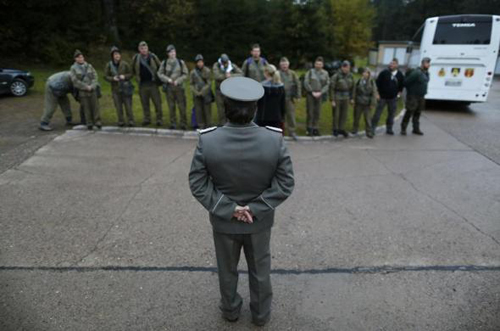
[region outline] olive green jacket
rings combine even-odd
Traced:
[[[92,96],[96,89],[98,85],[98,77],[97,73],[91,64],[86,62],[81,65],[75,62],[70,69],[70,75],[73,87],[79,91],[79,97],[87,97]],[[87,89],[90,85],[93,91],[88,91]]]
[[[115,74],[113,73],[112,66],[113,65],[111,61],[107,63],[107,64],[104,71],[104,79],[109,82],[111,83],[112,91],[114,93],[118,92],[119,88],[119,82],[114,80]],[[124,75],[125,81],[129,81],[132,77],[133,76],[132,71],[130,65],[126,62],[122,60],[121,60],[118,66],[117,71],[117,75]]]
[[[345,74],[339,71],[332,76],[330,80],[330,100],[336,100],[334,99],[341,100],[352,99],[353,90],[354,84],[354,78],[351,73]]]
[[[212,70],[215,82],[216,87],[216,91],[220,91],[220,86],[222,82],[226,79],[226,68],[223,67],[219,62],[215,62],[212,68]],[[231,62],[232,70],[230,71],[231,77],[235,77],[242,76],[243,72],[242,71],[236,64],[232,63]]]
[[[132,66],[133,74],[136,78],[137,82],[140,83],[140,59],[141,55],[142,54],[138,53],[134,55],[132,62]],[[158,57],[153,53],[149,52],[150,61],[149,65],[153,73],[156,73],[160,65],[160,61]],[[154,82],[158,82],[159,80],[158,75],[153,75]]]
[[[245,125],[240,125],[229,123],[222,127],[202,130],[199,139],[192,161],[189,176],[189,184],[193,196],[208,210],[211,223],[215,232],[238,234],[258,233],[273,226],[275,209],[292,194],[294,186],[294,178],[292,162],[280,129],[260,127],[252,122]],[[249,207],[254,219],[252,224],[241,222],[232,216],[237,205]]]
[[[244,76],[247,77],[251,78],[259,82],[261,82],[265,80],[264,71],[264,69],[267,64],[267,60],[261,57],[259,59],[256,63],[254,59],[250,57],[243,62],[241,69],[242,71]]]
[[[407,90],[407,95],[412,96],[424,97],[427,93],[427,89],[429,80],[429,75],[428,71],[424,70],[420,67],[413,70],[404,81],[404,85]]]
[[[190,77],[190,82],[191,90],[195,97],[206,97],[210,92],[212,82],[211,77],[211,73],[210,69],[204,66],[201,71],[197,68],[191,70]]]
[[[366,81],[361,77],[355,84],[353,91],[353,99],[356,104],[364,105],[368,105],[375,106],[378,94],[376,84],[374,79],[370,78]]]
[[[304,80],[304,86],[305,90],[309,93],[316,92],[321,92],[323,96],[328,93],[328,89],[330,84],[329,76],[327,71],[323,69],[319,70],[319,71],[312,67],[307,73]]]
[[[177,86],[183,88],[183,82],[187,79],[189,72],[187,67],[184,61],[180,59],[174,58],[176,59],[169,59],[163,60],[158,71],[158,75],[160,79],[164,84],[168,84],[175,81],[177,84]]]
[[[285,90],[285,97],[288,99],[295,99],[300,98],[301,94],[301,86],[300,81],[295,71],[289,69],[286,72],[281,70],[279,71]]]

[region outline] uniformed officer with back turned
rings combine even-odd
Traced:
[[[72,114],[70,105],[70,101],[67,94],[74,92],[69,70],[52,74],[48,79],[45,86],[44,103],[44,112],[41,119],[39,129],[43,131],[51,131],[52,129],[49,125],[58,104],[66,119],[66,125],[71,127],[74,123],[72,121]]]
[[[242,247],[245,254],[249,272],[250,294],[250,307],[253,323],[260,326],[269,321],[272,297],[270,274],[271,267],[270,242],[271,228],[273,224],[275,210],[292,192],[294,185],[293,166],[281,130],[273,127],[259,127],[252,122],[257,106],[257,101],[265,94],[262,85],[254,80],[243,77],[225,79],[221,86],[221,92],[225,95],[227,124],[219,128],[215,127],[200,131],[199,141],[193,157],[189,178],[190,189],[194,197],[208,210],[213,232],[218,269],[221,298],[220,308],[225,319],[229,321],[236,321],[240,314],[242,299],[237,291],[238,275],[237,269]]]

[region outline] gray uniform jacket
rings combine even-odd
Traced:
[[[208,132],[200,134],[198,144],[194,154],[189,175],[189,182],[192,195],[209,211],[210,221],[214,230],[221,233],[240,234],[258,233],[269,228],[273,225],[275,208],[291,195],[294,185],[293,166],[281,132],[258,126],[252,122],[246,125],[238,125],[229,123],[222,127],[203,130]],[[254,223],[250,224],[239,221],[232,216],[237,205],[243,206],[248,205],[254,216]]]

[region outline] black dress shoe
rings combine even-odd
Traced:
[[[96,125],[97,129],[100,129],[98,130],[102,129],[102,125],[101,124],[98,124]]]
[[[413,132],[413,134],[420,135],[421,135],[421,136],[425,134],[421,131],[419,130],[421,129],[414,129]]]
[[[176,128],[176,126],[177,125],[173,124],[169,126],[170,131],[171,130],[175,130]]]
[[[313,129],[313,136],[320,136],[321,135],[318,129]]]
[[[148,126],[152,123],[149,121],[143,121],[142,124],[144,126]]]
[[[390,135],[394,135],[394,132],[392,130],[388,130],[387,129],[386,134]]]
[[[93,130],[93,126],[91,125],[87,125],[87,129],[89,130]]]
[[[338,132],[337,130],[333,130],[333,136],[337,137],[339,133]]]
[[[125,125],[125,123],[119,123],[118,126],[120,127],[124,127]]]
[[[348,138],[349,135],[348,134],[345,130],[342,130],[338,132],[344,136],[344,138]]]

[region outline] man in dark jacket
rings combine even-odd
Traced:
[[[260,127],[252,122],[256,107],[256,101],[265,94],[262,85],[254,80],[242,76],[225,79],[221,85],[221,91],[226,97],[226,115],[229,122],[220,128],[214,127],[200,131],[198,145],[194,154],[189,175],[189,183],[192,194],[208,211],[213,230],[221,296],[220,307],[223,317],[229,321],[237,321],[242,305],[242,297],[237,293],[238,275],[238,265],[241,251],[243,247],[248,267],[250,288],[250,307],[253,323],[262,327],[269,319],[272,297],[270,274],[271,266],[270,243],[271,228],[273,224],[275,209],[293,192],[294,182],[292,162],[280,129],[269,127]]]
[[[426,57],[422,59],[420,67],[411,71],[405,80],[404,84],[407,90],[406,107],[406,111],[401,126],[401,134],[406,136],[406,129],[411,118],[412,119],[413,127],[413,133],[419,135],[424,135],[420,128],[419,118],[422,111],[425,107],[425,96],[427,93],[427,88],[429,80],[429,75],[428,70],[430,66],[430,58]]]
[[[404,86],[404,75],[398,69],[398,61],[395,57],[390,63],[388,68],[383,70],[378,76],[376,82],[377,87],[380,98],[374,115],[372,119],[372,128],[374,135],[381,115],[386,105],[388,108],[388,113],[386,121],[386,133],[390,135],[394,135],[393,128],[394,118],[397,106],[397,101],[400,96]]]

